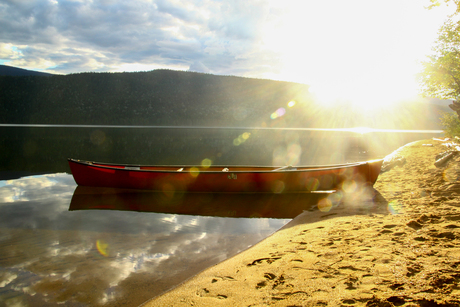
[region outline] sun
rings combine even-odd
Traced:
[[[408,9],[409,14],[401,14],[391,5],[366,1],[358,1],[352,4],[345,1],[322,2],[298,1],[286,1],[288,9],[280,10],[280,18],[264,27],[263,47],[278,55],[277,68],[277,79],[307,84],[319,103],[332,106],[338,103],[349,103],[355,109],[368,112],[391,106],[403,100],[413,99],[417,96],[418,88],[415,75],[420,71],[420,62],[430,49],[431,39],[423,27],[426,22],[427,13],[422,4],[411,0]],[[394,16],[392,23],[387,23],[387,16]],[[404,26],[412,21],[415,25],[410,27]],[[416,23],[420,28],[414,29]]]

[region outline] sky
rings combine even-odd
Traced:
[[[429,0],[352,0],[348,1],[338,0],[157,0],[3,0],[0,4],[0,64],[60,74],[91,72],[147,71],[160,68],[298,82],[310,85],[313,93],[324,100],[345,99],[365,102],[371,97],[382,102],[414,96],[417,92],[416,73],[420,71],[420,63],[430,52],[439,28],[453,8],[443,6],[428,11]]]

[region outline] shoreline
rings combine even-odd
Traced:
[[[393,157],[403,157],[405,162],[380,175],[373,188],[352,186],[347,187],[347,191],[327,204],[318,206],[320,210],[304,212],[273,234],[250,248],[222,262],[203,271],[169,291],[146,302],[141,306],[264,306],[268,305],[281,306],[291,305],[302,306],[460,306],[460,255],[460,184],[455,183],[460,176],[459,156],[455,157],[442,168],[434,167],[435,155],[447,149],[439,140],[423,140],[405,145],[392,153]]]

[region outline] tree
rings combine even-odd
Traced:
[[[456,10],[455,14],[458,14],[460,11],[460,0],[442,0],[442,2],[446,3],[446,5],[448,5],[452,4],[456,6]],[[431,3],[432,4],[427,7],[429,9],[433,9],[431,8],[437,7],[441,5],[441,1],[440,0],[430,0]]]
[[[460,96],[460,22],[454,22],[451,18],[444,23],[440,30],[438,38],[433,49],[435,54],[429,57],[429,61],[423,62],[423,70],[419,77],[422,92],[425,96],[443,99],[452,99],[457,100]]]
[[[423,62],[423,70],[419,76],[422,94],[429,97],[434,97],[442,99],[454,99],[453,104],[449,105],[457,114],[460,118],[460,100],[459,102],[460,91],[460,22],[458,17],[460,16],[460,0],[442,0],[447,5],[453,4],[456,8],[455,12],[446,21],[439,31],[439,36],[433,49],[435,54],[430,56],[428,61]],[[428,9],[441,5],[440,0],[430,0],[431,4]]]
[[[460,134],[460,122],[459,117],[455,115],[455,113],[450,112],[447,112],[443,113],[441,118],[440,118],[442,126],[444,127],[444,131],[446,136],[449,137],[459,136]]]
[[[427,9],[431,9],[438,6],[443,2],[447,5],[453,4],[456,8],[455,12],[450,16],[440,29],[438,38],[433,49],[434,54],[429,56],[429,60],[422,63],[423,67],[423,71],[419,74],[419,80],[421,87],[421,91],[424,96],[440,98],[441,99],[453,99],[453,103],[449,107],[457,113],[457,116],[447,113],[443,114],[441,121],[446,133],[451,136],[460,134],[460,70],[460,22],[458,17],[460,16],[460,0],[430,0],[431,4]]]

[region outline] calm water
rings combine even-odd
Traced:
[[[168,204],[167,196],[153,193],[109,194],[105,191],[89,190],[78,191],[71,175],[60,173],[47,175],[34,176],[0,182],[0,304],[7,306],[55,306],[63,303],[67,306],[102,306],[107,305],[136,306],[212,265],[232,256],[266,237],[287,223],[288,214],[295,215],[308,208],[307,203],[298,201],[298,208],[277,211],[269,208],[270,203],[280,203],[268,198],[255,205],[255,211],[247,212],[248,199],[206,195],[185,196]],[[194,215],[133,211],[129,210],[143,210],[142,205],[149,211],[169,212],[183,209]],[[266,214],[281,214],[283,218],[264,218],[259,216]],[[193,212],[188,205],[204,204]]]
[[[383,157],[408,142],[440,135],[439,133],[410,133],[380,132],[363,134],[341,131],[261,130],[241,128],[224,130],[208,129],[161,129],[97,127],[2,127],[0,133],[0,306],[102,306],[107,305],[136,306],[157,295],[208,267],[230,257],[265,238],[304,210],[313,210],[316,201],[303,194],[286,196],[278,195],[254,195],[194,194],[174,196],[157,193],[123,192],[106,189],[77,188],[68,168],[66,159],[70,157],[96,161],[145,164],[200,164],[205,159],[221,165],[295,165],[340,163]],[[47,175],[31,176],[19,179],[20,175],[42,173]]]
[[[248,128],[211,129],[207,128],[138,128],[91,126],[43,127],[15,127],[0,125],[0,179],[11,179],[9,172],[33,173],[70,172],[67,163],[67,158],[118,163],[177,165],[199,165],[206,159],[211,161],[213,165],[302,165],[342,163],[383,157],[408,142],[441,135],[441,133],[386,132],[382,131],[362,134],[343,130],[289,130],[277,129],[271,130]]]

